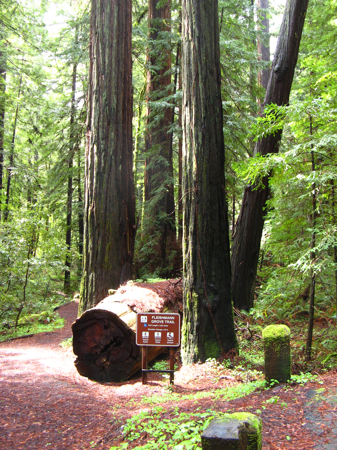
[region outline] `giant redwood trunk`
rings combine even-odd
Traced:
[[[184,363],[191,363],[213,357],[217,357],[223,352],[236,347],[231,297],[229,244],[227,210],[225,195],[223,124],[220,82],[218,6],[217,0],[182,0],[182,67],[183,109],[182,114],[183,136],[183,195],[184,227],[183,245],[184,257],[184,315],[182,335],[182,357]]]
[[[232,292],[234,304],[237,308],[248,310],[253,306],[255,281],[261,240],[266,209],[266,203],[269,193],[268,176],[262,179],[263,188],[249,185],[245,190],[240,213],[237,221],[232,250]],[[279,106],[288,104],[291,87],[297,60],[301,37],[308,4],[308,0],[288,0],[286,5],[276,49],[264,102],[264,106],[270,104],[275,104]],[[278,146],[281,139],[282,129],[273,135],[267,135],[256,143],[255,152],[264,155],[278,152]]]
[[[131,49],[131,0],[92,0],[90,54],[89,92],[88,101],[85,183],[85,195],[83,275],[81,285],[80,312],[95,305],[107,295],[108,289],[117,287],[131,277],[135,232],[135,210],[132,165],[133,167],[132,142],[132,82]]]
[[[147,129],[145,143],[146,158],[145,163],[145,177],[144,184],[146,205],[145,216],[145,231],[152,234],[152,239],[158,240],[154,254],[149,256],[155,260],[155,264],[161,266],[163,276],[168,276],[165,272],[168,248],[175,239],[175,214],[173,185],[172,134],[169,130],[172,124],[172,108],[167,106],[157,108],[153,104],[170,95],[171,77],[171,50],[168,46],[169,40],[167,35],[170,31],[171,11],[171,0],[167,0],[165,4],[160,0],[148,0],[148,7],[149,47],[147,53],[148,68],[147,73]]]

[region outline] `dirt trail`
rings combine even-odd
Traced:
[[[75,449],[87,449],[92,448],[91,442],[96,442],[106,435],[113,424],[116,412],[113,408],[117,402],[126,402],[137,394],[145,395],[149,388],[141,385],[140,381],[125,385],[114,383],[114,389],[109,385],[100,385],[78,375],[73,363],[75,358],[71,349],[64,349],[59,345],[61,341],[72,336],[70,327],[77,314],[77,303],[72,303],[61,308],[58,313],[66,319],[65,328],[51,333],[43,333],[30,338],[22,339],[0,344],[0,449],[13,450],[27,449],[32,450],[39,450],[50,447],[54,450]],[[110,448],[111,445],[100,445],[100,448]]]
[[[50,448],[54,450],[105,449],[118,444],[120,433],[117,419],[125,418],[150,407],[139,402],[141,397],[166,392],[167,382],[154,378],[147,386],[142,386],[139,378],[123,383],[98,384],[79,376],[74,366],[74,356],[71,349],[64,349],[59,345],[62,340],[71,337],[71,324],[76,318],[78,304],[72,303],[61,308],[58,313],[65,318],[66,324],[64,328],[51,333],[43,333],[33,337],[0,344],[0,450],[39,450]],[[260,410],[263,423],[263,446],[265,450],[273,449],[306,450],[315,449],[337,450],[337,387],[336,372],[331,372],[320,379],[321,384],[312,383],[304,387],[294,386],[286,390],[280,387],[233,401],[205,399],[198,400],[199,407],[222,411],[229,409],[252,411]],[[188,379],[188,372],[178,374],[174,389],[176,393],[213,390],[231,382],[223,379],[216,385],[212,376],[200,365],[187,370],[199,371],[197,383]],[[191,411],[195,410],[195,400],[179,402],[180,410]],[[266,403],[271,397],[280,399],[275,403]],[[164,404],[169,411],[173,404]]]

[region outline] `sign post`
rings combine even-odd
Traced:
[[[136,344],[142,347],[142,384],[147,384],[147,372],[161,372],[170,374],[170,383],[174,384],[174,347],[180,347],[180,314],[176,313],[137,313],[136,340]],[[170,370],[153,370],[147,368],[147,346],[166,347],[170,347]]]

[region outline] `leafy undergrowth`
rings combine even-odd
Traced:
[[[51,332],[64,326],[64,319],[59,316],[57,312],[44,311],[38,314],[34,314],[26,315],[19,319],[17,329],[13,326],[9,328],[5,322],[0,328],[0,342],[8,341],[8,340],[44,332]]]
[[[261,399],[258,407],[246,406],[247,411],[262,415],[273,407],[280,409],[286,415],[289,400],[283,401],[285,394],[290,395],[295,386],[304,386],[307,382],[322,383],[320,375],[337,366],[337,334],[336,319],[321,316],[315,321],[312,359],[309,363],[305,357],[305,350],[307,326],[305,320],[277,321],[277,323],[284,323],[291,328],[292,377],[287,385],[283,386],[276,396],[272,394],[275,384],[268,386],[264,380],[264,361],[262,331],[264,327],[273,322],[240,312],[240,317],[236,317],[237,334],[240,346],[240,354],[230,353],[217,360],[211,359],[204,364],[195,364],[191,366],[182,366],[177,356],[177,371],[175,375],[175,386],[169,386],[168,381],[162,374],[162,382],[167,383],[166,392],[142,397],[141,401],[137,401],[138,409],[142,404],[145,410],[119,422],[120,439],[117,446],[112,446],[110,450],[125,449],[142,449],[185,450],[201,448],[201,434],[213,418],[230,411],[199,407],[202,402],[217,404],[226,404],[253,394]],[[166,369],[168,363],[162,359],[154,363],[153,369]],[[196,406],[188,412],[181,406],[192,403]],[[131,400],[127,407],[136,406]],[[286,435],[284,440],[291,441],[291,437]],[[264,392],[268,397],[263,401]]]

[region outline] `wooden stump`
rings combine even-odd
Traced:
[[[235,413],[233,414],[226,414],[220,419],[213,420],[201,436],[202,446],[203,450],[262,450],[262,423],[261,419],[254,415],[249,413]]]
[[[290,329],[285,325],[270,325],[264,329],[262,335],[264,344],[265,362],[265,378],[269,383],[274,380],[280,383],[284,383],[290,380],[291,374],[290,342]]]
[[[171,308],[168,308],[168,300],[160,296],[157,291],[138,286],[133,283],[127,286],[123,286],[113,295],[109,296],[92,309],[85,311],[81,317],[76,320],[72,326],[73,336],[73,351],[77,357],[75,365],[80,375],[87,377],[95,381],[106,382],[116,382],[125,381],[141,369],[141,352],[135,341],[136,322],[137,312],[165,312],[173,309],[180,310],[180,303],[175,305],[173,295]],[[167,349],[163,347],[148,347],[148,362]]]

